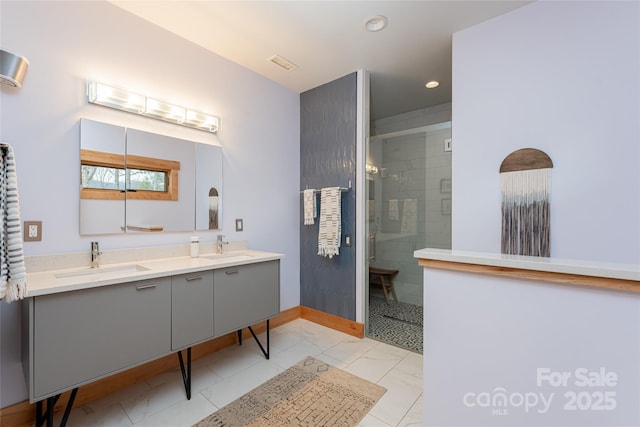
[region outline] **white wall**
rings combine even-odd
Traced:
[[[551,207],[551,255],[555,257],[634,263],[640,262],[640,59],[639,2],[576,1],[572,2],[537,2],[455,34],[453,40],[453,248],[494,252],[500,252],[500,211],[499,166],[506,155],[519,148],[532,147],[545,151],[553,161]]]
[[[548,153],[554,162],[551,205],[552,257],[640,264],[640,2],[573,2],[537,2],[453,35],[453,248],[497,253],[500,249],[500,214],[499,165],[507,154],[522,147],[536,147]],[[638,425],[640,299],[637,294],[425,268],[425,347],[424,394],[427,425],[449,426],[470,425],[514,426],[519,425],[593,426]],[[617,376],[617,381],[594,387],[582,384],[577,376],[584,367],[597,378],[601,368]],[[547,411],[540,405],[527,411],[519,403],[519,396],[556,396]],[[548,381],[537,382],[539,369],[570,374],[566,385],[550,386]],[[514,398],[505,406],[494,405],[493,397],[502,393]],[[582,410],[572,410],[571,393],[580,394]],[[613,393],[615,409],[603,393]],[[478,402],[480,392],[490,401]],[[600,397],[605,409],[597,410]]]
[[[0,90],[0,139],[13,145],[16,152],[22,219],[43,221],[43,242],[25,243],[25,255],[33,255],[87,251],[95,237],[79,235],[79,119],[86,118],[221,146],[224,152],[224,193],[223,232],[228,240],[248,240],[252,248],[285,253],[281,266],[281,309],[299,305],[299,98],[298,94],[129,14],[106,2],[25,2],[1,1],[1,49],[28,57],[30,64],[22,89],[16,90],[3,86]],[[221,116],[221,129],[218,136],[86,103],[85,89],[87,78],[128,88]],[[18,367],[19,347],[15,332],[19,327],[19,305],[2,303],[2,386],[1,407],[26,397]],[[192,233],[172,233],[159,235],[99,236],[102,250],[135,247],[187,244]],[[202,242],[213,241],[218,232],[198,232]],[[235,233],[234,218],[244,218],[244,233]]]
[[[424,391],[425,426],[567,426],[640,426],[640,414],[638,410],[640,367],[638,363],[640,352],[640,297],[636,294],[523,279],[426,268],[425,275],[424,310],[425,316]],[[601,368],[609,378],[614,374],[617,380],[590,386],[580,380],[588,372],[592,380],[600,377]],[[562,372],[567,382],[551,385],[545,378],[545,372]],[[508,395],[509,401],[503,406],[495,396]],[[525,396],[530,408],[520,403],[520,396]]]

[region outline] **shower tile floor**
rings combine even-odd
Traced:
[[[423,350],[423,309],[422,305],[416,305],[390,299],[389,305],[387,304],[381,292],[378,294],[372,291],[369,297],[369,308],[368,337],[422,354]]]

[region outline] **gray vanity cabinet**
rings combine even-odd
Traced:
[[[31,403],[40,401],[132,367],[243,328],[278,315],[280,311],[279,259],[223,268],[75,290],[34,296],[23,301],[23,366],[26,373]],[[190,397],[190,373],[186,373],[185,387]],[[187,372],[190,372],[191,361],[189,349],[187,355]]]
[[[35,401],[164,355],[171,351],[171,336],[167,333],[171,324],[171,278],[155,279],[34,297],[29,299],[29,339],[33,344],[30,348],[30,400]]]
[[[214,334],[214,275],[212,270],[174,276],[171,279],[171,299],[172,325],[171,334],[172,350],[178,350],[209,339],[213,338]]]
[[[214,271],[214,327],[215,335],[219,336],[245,327],[278,315],[280,311],[279,260],[265,262],[218,269]]]

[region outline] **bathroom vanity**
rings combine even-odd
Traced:
[[[241,340],[241,330],[262,321],[267,320],[266,351],[250,329],[268,359],[268,320],[280,313],[280,254],[244,250],[222,254],[205,254],[198,258],[183,257],[149,260],[132,263],[106,265],[95,269],[86,268],[52,271],[29,274],[29,296],[23,303],[23,363],[31,402],[38,402],[38,417],[42,418],[41,400],[47,399],[47,408],[52,407],[61,393],[174,352],[178,352],[187,396],[190,397],[191,346],[236,331]],[[187,350],[186,364],[183,359],[182,350]]]

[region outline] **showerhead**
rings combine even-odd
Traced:
[[[0,50],[0,83],[6,85],[19,88],[22,86],[22,82],[25,76],[29,63],[27,59],[2,50]]]

